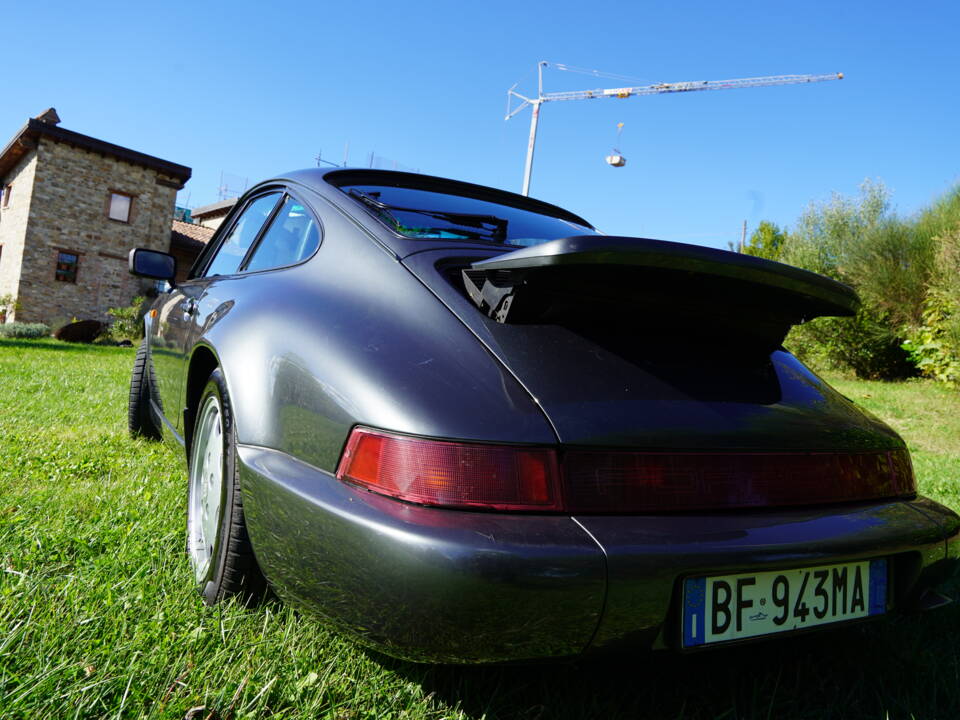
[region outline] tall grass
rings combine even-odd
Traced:
[[[276,602],[251,611],[233,603],[211,609],[202,604],[192,588],[183,546],[185,480],[182,457],[163,446],[126,437],[125,402],[133,349],[74,345],[48,340],[0,340],[0,635],[0,718],[30,720],[84,718],[183,718],[192,707],[200,719],[273,718],[355,720],[363,718],[577,719],[586,718],[948,718],[960,716],[960,606],[807,636],[689,655],[632,653],[601,662],[519,667],[465,668],[410,665],[366,651],[329,630],[323,623]],[[960,508],[960,397],[925,380],[898,384],[870,383],[834,378],[840,390],[901,430],[911,448],[923,493]]]
[[[942,237],[960,227],[960,184],[939,197],[929,207],[921,211],[916,219],[916,230],[919,235],[933,239]]]

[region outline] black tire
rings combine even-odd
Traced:
[[[137,351],[131,377],[130,389],[128,403],[128,426],[130,435],[134,437],[141,437],[152,440],[160,440],[162,436],[162,431],[150,408],[150,400],[153,395],[156,384],[152,366],[148,361],[148,342],[146,337],[141,343]]]
[[[255,557],[246,528],[238,470],[232,408],[223,376],[219,368],[212,372],[198,402],[189,463],[190,478],[188,504],[187,547],[195,573],[196,586],[206,604],[213,605],[230,597],[237,597],[249,604],[256,604],[266,596],[267,584]],[[208,566],[201,577],[192,547],[196,537],[194,527],[194,493],[198,492],[194,478],[196,472],[203,473],[203,466],[195,467],[207,454],[207,446],[217,442],[201,431],[208,403],[218,404],[221,429],[218,446],[222,451],[220,466],[221,478],[215,537],[211,539],[212,549],[209,553]]]

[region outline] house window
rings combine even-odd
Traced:
[[[12,192],[13,184],[7,184],[3,190],[2,205],[5,208],[9,206],[10,199]]]
[[[130,215],[132,204],[132,196],[123,193],[111,191],[108,212],[108,217],[113,220],[126,223],[130,222]]]
[[[79,258],[79,254],[66,251],[58,251],[55,275],[55,280],[65,282],[76,283]]]

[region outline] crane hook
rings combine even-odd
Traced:
[[[608,164],[613,167],[623,167],[626,163],[626,159],[617,147],[613,147],[613,154],[608,155],[605,159]],[[619,121],[617,124],[617,145],[619,145],[624,123]]]

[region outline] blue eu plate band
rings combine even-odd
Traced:
[[[871,616],[885,613],[886,608],[887,594],[887,563],[886,559],[876,559],[871,561],[870,566],[869,597],[869,607],[868,614]]]
[[[705,629],[706,623],[705,610],[706,606],[705,599],[706,577],[689,578],[685,581],[684,592],[683,635],[683,647],[702,645],[705,641]]]

